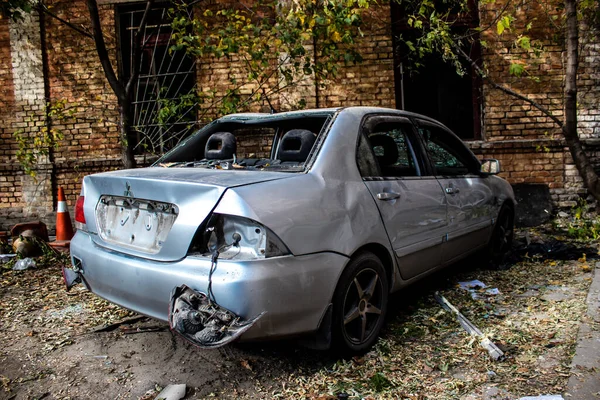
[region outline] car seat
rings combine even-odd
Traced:
[[[399,154],[397,146],[393,138],[384,134],[375,134],[369,137],[370,142],[383,175],[388,175],[387,170],[388,168],[396,163]]]
[[[316,136],[312,131],[301,129],[294,129],[285,133],[281,140],[277,157],[282,162],[305,162],[316,140]]]
[[[231,132],[216,132],[209,137],[205,146],[205,158],[211,160],[222,160],[233,159],[236,152],[236,138]]]

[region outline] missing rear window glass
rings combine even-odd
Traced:
[[[255,117],[237,118],[225,118],[210,124],[158,161],[157,165],[165,167],[191,167],[236,170],[246,169],[277,170],[288,172],[300,172],[305,170],[305,165],[314,151],[318,137],[331,115],[290,116],[268,116],[260,115]]]

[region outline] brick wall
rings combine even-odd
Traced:
[[[46,28],[47,34],[50,96],[53,101],[66,100],[68,110],[62,120],[53,120],[53,126],[61,131],[64,137],[56,153],[56,160],[59,164],[67,161],[95,159],[104,157],[113,158],[119,157],[118,135],[118,120],[117,103],[104,75],[93,41],[54,19],[46,18]],[[89,30],[89,15],[84,1],[68,1],[60,0],[53,5],[53,12],[77,25]],[[113,57],[113,65],[116,71],[116,42],[114,30],[114,12],[112,6],[101,6],[101,22],[104,28],[108,51]]]
[[[578,95],[578,126],[580,137],[585,138],[600,138],[600,44],[598,31],[592,29],[583,22],[580,31],[581,41],[581,45],[578,81],[579,90]]]
[[[547,183],[554,200],[560,208],[574,206],[578,198],[586,194],[582,181],[561,135],[560,128],[548,117],[531,105],[494,89],[489,83],[485,83],[483,88],[484,100],[483,143],[471,143],[475,153],[502,160],[504,175],[511,183]],[[564,52],[564,41],[561,30],[555,27],[553,16],[560,18],[557,8],[535,3],[520,3],[516,9],[509,8],[516,18],[514,32],[497,35],[495,28],[482,33],[482,38],[489,45],[483,49],[484,62],[492,79],[534,100],[562,120],[564,113],[564,97],[563,90],[565,67]],[[600,66],[599,45],[596,34],[583,26],[578,82],[579,88],[579,132],[582,139],[600,138],[600,111],[597,100],[600,93]],[[526,52],[513,46],[517,33],[525,32],[525,24],[530,22],[534,25],[528,33],[532,40],[538,40],[543,46],[543,51],[539,59],[531,54],[524,56],[528,66],[526,75],[538,80],[512,77],[509,73],[510,62],[521,60]],[[498,11],[504,8],[504,2],[480,5],[481,26],[493,25]],[[596,160],[598,144],[592,140],[587,144],[588,154]]]
[[[9,25],[9,20],[5,18],[0,20],[0,104],[2,104],[1,115],[6,115],[9,109],[14,103],[14,90],[12,70],[10,38]],[[4,129],[5,124],[1,124],[0,129]],[[2,137],[3,141],[7,139],[3,135]],[[0,148],[1,153],[4,149]]]
[[[32,138],[40,133],[47,124],[44,111],[45,101],[41,46],[40,41],[40,22],[37,13],[24,16],[23,21],[0,21],[0,31],[5,44],[8,30],[9,46],[3,48],[2,73],[0,77],[3,88],[2,97],[6,102],[0,113],[2,120],[2,143],[0,163],[0,190],[2,194],[0,205],[1,224],[0,230],[5,230],[10,223],[21,222],[25,219],[35,219],[42,218],[52,211],[52,197],[46,196],[51,187],[50,170],[44,166],[49,162],[46,156],[37,157],[37,173],[35,179],[24,173],[15,161],[18,146],[13,134],[17,133],[24,138]],[[7,92],[12,89],[12,94]]]
[[[319,106],[324,107],[368,105],[395,108],[395,103],[392,37],[390,18],[390,12],[389,3],[382,2],[376,7],[371,7],[364,17],[364,37],[358,38],[358,46],[364,61],[357,65],[351,65],[341,68],[339,75],[334,82],[325,82],[326,87],[319,91]]]
[[[97,56],[93,41],[54,19],[46,17],[44,21],[48,76],[43,75],[42,35],[39,18],[34,12],[22,22],[15,23],[0,18],[0,102],[4,105],[0,111],[0,133],[2,141],[0,148],[0,231],[7,230],[16,223],[31,220],[42,219],[52,231],[55,221],[55,195],[52,190],[59,185],[64,187],[68,205],[73,206],[79,193],[83,176],[120,167],[118,140],[116,101],[107,83]],[[17,143],[13,136],[16,130],[29,138],[39,135],[43,127],[59,130],[64,136],[54,154],[54,165],[49,164],[46,157],[39,158],[35,178],[25,175],[16,160]],[[84,1],[55,0],[48,3],[55,14],[89,31],[89,19]],[[107,44],[116,69],[116,60],[113,6],[101,6],[101,21],[107,33]],[[44,110],[45,100],[44,79],[49,88],[50,102],[65,101],[66,110],[47,124]]]

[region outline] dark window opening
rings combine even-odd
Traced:
[[[394,41],[394,58],[396,101],[397,108],[425,115],[440,121],[463,139],[481,139],[481,80],[474,70],[466,61],[461,62],[466,73],[462,76],[457,74],[455,66],[443,61],[440,55],[433,54],[420,61],[423,65],[419,67],[415,66],[409,49],[399,37],[414,42],[417,34],[406,22],[406,13],[396,2],[392,2],[392,22]],[[472,11],[468,13],[457,14],[456,32],[463,32],[478,25],[477,10],[475,3],[470,2],[469,6]],[[481,49],[477,39],[473,44],[462,49],[476,62],[481,62]]]
[[[176,146],[181,140],[189,135],[195,127],[197,116],[195,61],[183,51],[170,51],[172,43],[171,17],[166,5],[159,4],[150,10],[142,38],[142,48],[139,73],[132,95],[132,106],[130,118],[136,137],[135,150],[137,154],[147,153],[161,154]],[[124,82],[132,75],[134,36],[141,22],[146,3],[138,3],[133,5],[117,6],[121,73]]]

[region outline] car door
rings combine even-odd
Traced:
[[[364,182],[376,203],[398,262],[403,279],[410,279],[441,264],[441,247],[443,237],[447,229],[446,197],[434,176],[422,176],[426,161],[415,151],[414,144],[418,141],[410,121],[402,117],[378,115],[365,118],[357,151],[357,160]]]
[[[427,121],[418,120],[416,125],[420,137],[429,157],[433,173],[440,184],[445,194],[448,207],[448,227],[447,236],[442,251],[443,262],[449,262],[486,244],[492,229],[492,205],[494,200],[493,193],[485,182],[486,178],[478,174],[480,167],[479,162],[461,140],[448,130],[441,126]]]

